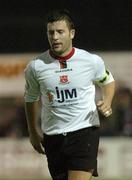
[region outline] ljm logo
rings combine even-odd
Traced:
[[[57,87],[55,87],[57,97],[57,101],[60,103],[63,103],[65,101],[70,102],[70,100],[75,99],[77,99],[77,92],[76,88],[70,89],[65,89],[61,90]]]

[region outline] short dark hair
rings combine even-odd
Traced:
[[[61,21],[62,20],[66,21],[67,25],[68,25],[69,29],[75,29],[75,26],[73,22],[73,18],[71,16],[70,12],[66,9],[58,9],[60,10],[56,9],[58,10],[53,10],[48,13],[45,19],[45,25],[47,28],[47,24],[50,23],[57,21]]]

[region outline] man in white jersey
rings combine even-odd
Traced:
[[[112,74],[105,67],[103,60],[99,56],[90,53],[84,50],[73,47],[72,43],[75,33],[75,28],[70,14],[65,10],[60,10],[49,13],[46,20],[46,24],[48,40],[51,48],[37,57],[28,64],[25,70],[25,77],[26,81],[25,92],[25,107],[29,133],[31,143],[36,151],[46,154],[48,163],[49,170],[53,180],[90,180],[93,176],[97,176],[97,157],[99,141],[99,128],[100,124],[98,114],[98,110],[106,117],[110,116],[112,113],[111,105],[114,94],[114,80]],[[38,111],[37,110],[38,102],[41,97],[41,128],[42,134],[38,133],[37,115]],[[102,99],[95,104],[95,83],[101,86],[102,94]]]

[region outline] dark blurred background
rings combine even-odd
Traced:
[[[71,11],[76,25],[76,37],[74,41],[75,45],[82,48],[86,48],[90,50],[112,51],[121,50],[132,50],[132,38],[131,34],[132,30],[132,1],[130,0],[80,0],[48,0],[25,0],[21,1],[15,0],[0,0],[0,53],[29,52],[38,52],[43,51],[48,48],[48,44],[44,27],[44,19],[45,15],[49,10],[57,8],[65,8]]]

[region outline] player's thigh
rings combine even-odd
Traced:
[[[89,170],[88,172],[82,171],[69,171],[68,174],[68,180],[91,180],[92,176],[92,174],[93,170]]]
[[[65,157],[61,151],[61,147],[63,143],[63,138],[64,140],[63,136],[59,135],[61,136],[51,136],[45,135],[44,138],[43,147],[44,145],[46,155],[47,157],[49,171],[51,175],[53,180],[67,180],[67,166]]]
[[[67,154],[69,158],[68,161],[68,170],[71,171],[76,171],[89,172],[90,169],[93,169],[93,176],[98,176],[97,171],[97,156],[99,141],[99,129],[95,127],[93,127],[89,128],[83,129],[77,132],[73,133],[68,137],[67,142],[68,143],[66,147],[65,146],[65,151]]]

